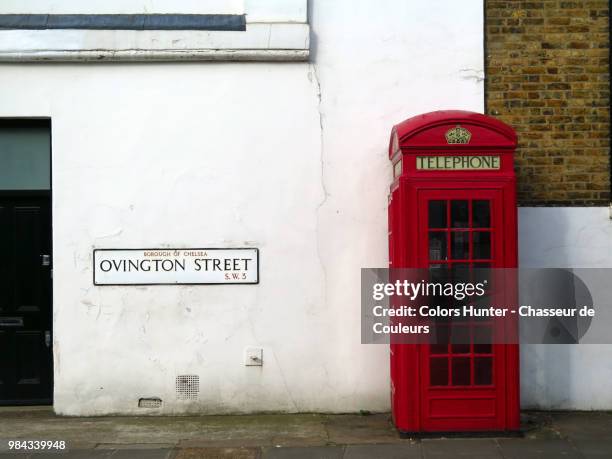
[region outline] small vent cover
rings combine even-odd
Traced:
[[[162,405],[162,400],[159,398],[140,398],[138,402],[138,407],[141,408],[160,408]]]
[[[180,375],[176,377],[176,395],[178,400],[197,400],[199,391],[199,376],[195,375]]]

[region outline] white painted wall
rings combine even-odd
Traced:
[[[52,116],[53,137],[53,186],[55,410],[62,414],[147,413],[136,406],[139,397],[160,396],[164,401],[162,413],[218,413],[266,411],[310,411],[339,412],[389,409],[388,346],[360,345],[359,268],[387,265],[387,195],[391,174],[386,149],[391,125],[418,113],[443,108],[483,110],[482,0],[436,2],[316,0],[311,2],[312,63],[264,63],[0,65],[0,116]],[[257,286],[210,286],[92,287],[92,250],[97,247],[127,247],[254,246],[261,248],[261,283]],[[175,401],[174,378],[181,374],[199,374],[202,389],[197,403]],[[250,345],[264,347],[264,366],[243,367],[243,349]]]
[[[0,30],[0,62],[49,61],[69,62],[80,61],[179,61],[183,60],[200,61],[304,61],[308,59],[309,41],[309,28],[307,24],[256,23],[248,25],[247,31],[238,31],[132,30],[87,30],[83,29],[23,30]]]
[[[79,61],[234,61],[307,61],[309,54],[309,28],[307,22],[307,0],[89,0],[85,2],[78,0],[3,0],[0,4],[0,14],[128,14],[132,13],[155,14],[245,14],[247,23],[246,31],[134,30],[51,29],[47,30],[11,29],[0,30],[0,62],[51,61],[71,62]]]
[[[0,7],[3,13],[24,14],[106,14],[157,13],[162,14],[166,13],[187,14],[244,14],[244,0],[89,0],[85,1],[79,0],[2,0]]]
[[[581,410],[612,409],[612,345],[522,345],[521,350],[521,395],[523,408],[551,409],[577,409]],[[519,208],[519,246],[520,266],[527,268],[557,268],[562,267],[585,268],[612,268],[612,223],[607,207],[588,208]]]
[[[305,22],[307,14],[307,0],[86,0],[2,0],[0,11],[5,14],[132,14],[136,13],[147,14],[247,14],[247,22]]]
[[[247,15],[247,20],[249,23],[260,22],[291,22],[304,23],[307,19],[307,0],[244,0],[244,8]]]
[[[386,148],[391,125],[414,114],[447,107],[482,111],[482,1],[436,2],[313,0],[310,6],[312,63],[266,64],[1,65],[0,70],[0,116],[51,116],[53,124],[55,371],[55,410],[62,414],[143,413],[136,405],[139,397],[158,396],[164,400],[163,413],[217,413],[267,411],[347,411],[388,409],[388,352],[386,346],[361,346],[359,330],[359,267],[386,265],[386,198],[390,174]],[[93,247],[254,246],[261,248],[261,284],[257,286],[148,287],[92,287],[92,256]],[[521,354],[523,407],[577,409],[612,408],[612,346],[523,346]],[[607,267],[612,263],[612,225],[604,208],[521,208],[520,217],[520,262],[523,267]],[[198,403],[176,402],[173,379],[180,374],[199,374],[202,392]],[[264,347],[264,367],[243,367],[243,349],[250,345]],[[276,11],[278,21],[303,22],[297,1]],[[66,12],[57,1],[48,12]]]
[[[378,2],[311,1],[311,51],[314,61],[313,69],[320,85],[321,101],[319,107],[322,125],[320,154],[321,184],[324,194],[317,207],[318,253],[323,271],[323,290],[329,326],[330,345],[325,347],[326,359],[331,362],[324,387],[336,390],[339,404],[335,410],[348,411],[356,409],[389,410],[389,383],[388,348],[377,345],[360,345],[360,267],[388,267],[387,198],[391,175],[388,153],[388,143],[391,125],[420,113],[449,107],[482,112],[484,103],[483,86],[481,77],[483,64],[482,1],[411,2],[386,0]],[[329,371],[332,366],[337,366],[340,371]]]

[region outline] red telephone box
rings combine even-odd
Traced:
[[[511,268],[517,268],[517,230],[516,183],[513,165],[513,156],[516,146],[516,135],[512,128],[497,120],[481,114],[464,111],[438,111],[413,117],[395,126],[392,130],[389,153],[393,166],[394,181],[391,187],[389,207],[389,260],[392,268]],[[475,344],[473,338],[487,323],[451,325],[450,333],[469,333],[469,345],[391,344],[391,386],[393,419],[400,433],[453,432],[479,432],[519,431],[519,357],[517,344]]]

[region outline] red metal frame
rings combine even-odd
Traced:
[[[491,206],[491,227],[485,230],[463,229],[468,234],[474,231],[490,231],[492,236],[491,257],[492,267],[517,268],[516,184],[513,161],[513,154],[516,147],[516,135],[512,129],[499,121],[481,114],[458,111],[440,111],[414,117],[393,127],[389,154],[395,170],[389,204],[389,267],[429,268],[427,213],[429,200],[487,200]],[[391,391],[393,418],[398,429],[405,433],[476,431],[515,431],[519,429],[519,362],[518,345],[501,344],[493,345],[491,355],[475,354],[473,343],[466,355],[438,355],[434,358],[448,358],[449,382],[454,358],[470,358],[470,384],[459,386],[432,386],[429,381],[431,356],[429,344],[391,344]],[[416,164],[416,157],[423,154],[430,156],[443,156],[496,155],[502,159],[499,170],[418,170]],[[493,372],[492,385],[474,385],[474,360],[492,358]],[[470,143],[449,145],[445,137],[446,131],[460,125],[471,132]],[[450,251],[450,236],[454,230],[447,228],[433,231],[445,231],[448,236],[447,251]],[[471,248],[467,263],[474,261]],[[479,365],[489,361],[479,360]],[[496,328],[495,333],[505,332]]]

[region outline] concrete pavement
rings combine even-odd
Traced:
[[[279,459],[326,458],[335,459],[390,458],[423,459],[468,458],[533,459],[564,458],[571,459],[612,459],[612,412],[566,412],[552,413],[530,412],[523,415],[525,435],[521,438],[460,438],[400,439],[390,422],[388,414],[360,415],[326,415],[318,414],[176,417],[115,417],[83,418],[55,416],[49,408],[27,408],[0,408],[0,459],[17,458],[31,458],[196,459],[249,459],[262,458]],[[63,440],[68,447],[63,451],[33,452],[8,450],[8,440]]]

